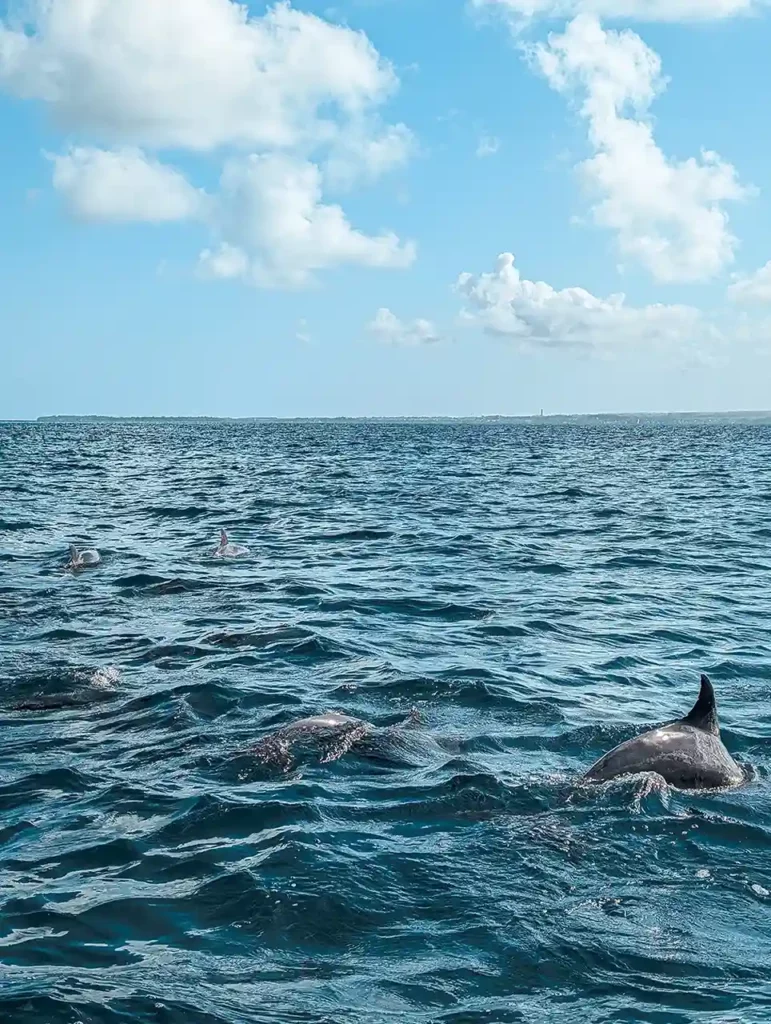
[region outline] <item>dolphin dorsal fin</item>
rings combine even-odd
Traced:
[[[76,560],[79,554],[78,548],[73,544],[69,544],[69,552],[71,559]]]
[[[700,691],[697,701],[687,716],[682,719],[683,722],[694,727],[715,735],[719,735],[719,725],[717,716],[715,695],[713,686],[710,680],[706,675],[702,674]]]
[[[220,543],[221,547],[227,546],[228,542],[228,537],[226,531],[223,529],[221,529],[220,534]]]

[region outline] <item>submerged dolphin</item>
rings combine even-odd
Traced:
[[[96,549],[87,549],[79,550],[76,546],[71,544],[69,548],[70,559],[64,568],[73,569],[78,569],[98,565],[101,561],[101,557],[99,553]]]
[[[117,668],[109,666],[94,670],[88,669],[63,669],[44,671],[18,681],[23,685],[6,685],[6,680],[2,681],[3,705],[13,711],[38,712],[68,709],[114,699],[119,693],[120,673]],[[15,691],[21,699],[8,705],[5,699]],[[23,688],[26,692],[19,692]]]
[[[417,710],[413,709],[405,719],[396,725],[381,729],[364,720],[339,713],[331,712],[294,721],[263,738],[249,752],[263,762],[286,768],[308,758],[326,762],[337,760],[353,748],[366,757],[400,760],[409,756],[409,745],[402,740],[404,726],[417,725],[420,720]]]
[[[334,760],[346,753],[356,741],[363,738],[372,727],[366,721],[335,713],[328,713],[292,722],[263,738],[249,752],[257,757],[264,763],[286,768],[309,756],[314,756],[323,762]]]
[[[220,532],[220,544],[211,552],[212,557],[223,558],[229,558],[238,557],[249,553],[247,548],[237,544],[233,544],[229,542],[226,531],[223,528]]]
[[[622,743],[600,758],[583,776],[584,782],[599,783],[624,775],[652,772],[662,776],[667,783],[681,789],[714,789],[738,786],[745,781],[744,773],[731,757],[721,740],[713,686],[706,674],[702,676],[699,696],[693,708],[684,718],[658,728],[653,729]]]

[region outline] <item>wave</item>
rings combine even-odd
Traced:
[[[489,609],[431,598],[404,596],[391,598],[323,598],[319,603],[319,607],[327,611],[352,611],[363,613],[381,614],[407,617],[436,619],[451,622],[482,619],[489,615]]]
[[[314,540],[329,541],[359,541],[388,539],[394,535],[392,530],[380,528],[356,528],[352,529],[339,531],[332,531],[320,534],[313,538]]]
[[[202,506],[193,505],[187,506],[152,506],[147,508],[146,513],[157,519],[184,519],[191,520],[210,517],[210,510]]]
[[[538,499],[554,499],[573,500],[583,498],[597,498],[601,495],[576,485],[550,491],[546,491],[535,494]]]
[[[351,647],[307,628],[298,626],[286,626],[239,632],[220,632],[208,634],[200,641],[209,648],[243,649],[250,648],[262,650],[271,655],[285,657],[302,657],[323,659],[348,657],[355,653]]]
[[[180,577],[167,578],[147,573],[139,573],[121,577],[114,581],[114,587],[123,590],[130,590],[149,594],[168,595],[177,594],[212,588],[212,584],[199,580],[178,578]]]
[[[17,532],[36,528],[39,524],[26,520],[10,520],[0,517],[0,532]]]

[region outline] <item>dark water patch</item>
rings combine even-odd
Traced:
[[[327,659],[348,658],[353,652],[344,645],[327,636],[322,635],[306,627],[275,627],[262,630],[228,633],[224,632],[209,634],[200,642],[210,648],[223,648],[227,649],[254,648],[276,657],[297,657]]]
[[[603,568],[610,569],[617,568],[621,569],[628,568],[663,568],[670,569],[673,567],[662,556],[658,556],[653,554],[647,555],[633,553],[629,554],[610,557],[603,564]]]
[[[142,855],[138,845],[127,840],[120,839],[98,844],[93,846],[80,846],[75,850],[33,860],[19,858],[6,860],[5,865],[8,870],[26,872],[34,870],[39,877],[62,878],[72,872],[127,865],[137,860]]]
[[[300,627],[287,626],[271,628],[246,632],[237,632],[231,633],[221,632],[209,634],[202,639],[202,643],[214,646],[227,647],[244,647],[269,648],[276,644],[291,643],[295,641],[308,639],[314,636],[311,630]]]
[[[431,781],[421,785],[405,785],[392,792],[391,796],[398,801],[402,816],[410,820],[439,821],[447,827],[450,821],[466,819],[467,823],[476,819],[485,819],[502,814],[513,815],[527,815],[538,814],[548,809],[554,796],[545,789],[540,791],[530,786],[515,786],[507,784],[490,773],[472,770],[474,766],[462,759],[448,762],[441,767],[441,775],[451,775],[442,781]],[[373,812],[373,816],[387,815],[390,809],[382,804]]]
[[[535,496],[542,500],[556,499],[569,500],[574,500],[584,498],[590,498],[597,499],[599,495],[587,489],[577,486],[570,486],[565,488],[540,493]]]
[[[89,635],[88,633],[81,631],[62,627],[62,628],[53,629],[31,637],[31,641],[43,643],[47,641],[51,642],[60,641],[70,641],[80,639],[88,639]]]
[[[402,597],[359,599],[322,599],[319,603],[319,608],[328,611],[353,611],[363,613],[392,615],[410,618],[434,618],[452,622],[485,618],[489,613],[488,609],[428,598],[406,596]]]
[[[622,516],[625,514],[623,509],[619,507],[599,507],[591,510],[591,514],[594,518],[602,520],[607,520]]]
[[[85,793],[96,780],[73,768],[62,767],[43,772],[33,772],[13,782],[0,785],[0,804],[5,800],[23,794],[38,794],[45,793],[66,794]]]
[[[558,562],[534,562],[523,562],[520,566],[521,570],[543,575],[556,576],[567,574],[571,572],[571,567]]]
[[[220,717],[239,705],[238,695],[232,689],[222,684],[209,683],[189,688],[186,697],[188,705],[198,718],[212,720]]]
[[[494,623],[477,626],[477,630],[482,636],[509,638],[513,638],[522,637],[528,635],[529,631],[526,627],[512,624]]]
[[[230,801],[205,795],[186,802],[186,806],[171,822],[160,829],[153,837],[156,842],[172,847],[199,841],[235,839],[258,835],[266,830],[299,825],[311,825],[319,820],[319,815],[310,802],[293,802],[287,799],[261,800],[257,802]]]
[[[312,539],[324,541],[357,541],[378,540],[387,539],[393,536],[392,530],[380,528],[358,528],[347,530],[331,532],[318,535],[318,537]]]
[[[283,582],[278,582],[277,584],[285,594],[291,598],[295,598],[314,597],[320,595],[327,595],[331,593],[331,590],[312,583],[294,580]]]
[[[166,595],[184,593],[204,589],[211,589],[211,583],[193,579],[184,579],[177,577],[169,579],[146,573],[140,573],[118,578],[113,584],[121,590],[142,592],[148,594]]]
[[[146,513],[151,516],[158,519],[182,519],[193,520],[210,516],[210,510],[204,507],[194,505],[181,507],[180,506],[156,506],[147,508]]]
[[[41,696],[13,702],[8,705],[9,710],[20,712],[41,712],[70,709],[85,706],[98,701],[111,701],[117,697],[114,693],[98,690],[69,694]]]
[[[0,517],[0,532],[16,532],[35,528],[40,525],[31,521],[21,520],[10,520]]]
[[[188,661],[209,657],[212,651],[201,645],[182,642],[178,643],[167,643],[155,645],[148,650],[132,659],[133,663],[139,665],[150,663],[154,663],[160,667],[169,668],[183,668]]]
[[[18,837],[27,834],[35,832],[35,827],[31,821],[23,820],[14,824],[3,827],[0,831],[0,848],[5,847]]]

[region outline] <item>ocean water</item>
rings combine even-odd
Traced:
[[[0,430],[0,1019],[10,1024],[502,1024],[510,1022],[750,1022],[771,1020],[771,813],[768,782],[771,736],[771,427],[727,423],[545,423],[6,424]],[[580,773],[612,745],[654,723],[682,716],[694,702],[702,670],[713,677],[726,746],[753,774],[748,786],[720,794],[682,793],[644,776],[590,789],[576,784]],[[328,709],[363,718],[381,729],[367,747],[311,746],[282,765],[267,764],[250,749],[274,728]],[[96,545],[104,558],[99,567],[76,574],[62,571],[70,542]],[[251,554],[235,561],[210,559],[221,525]],[[395,729],[415,708],[421,721]]]

